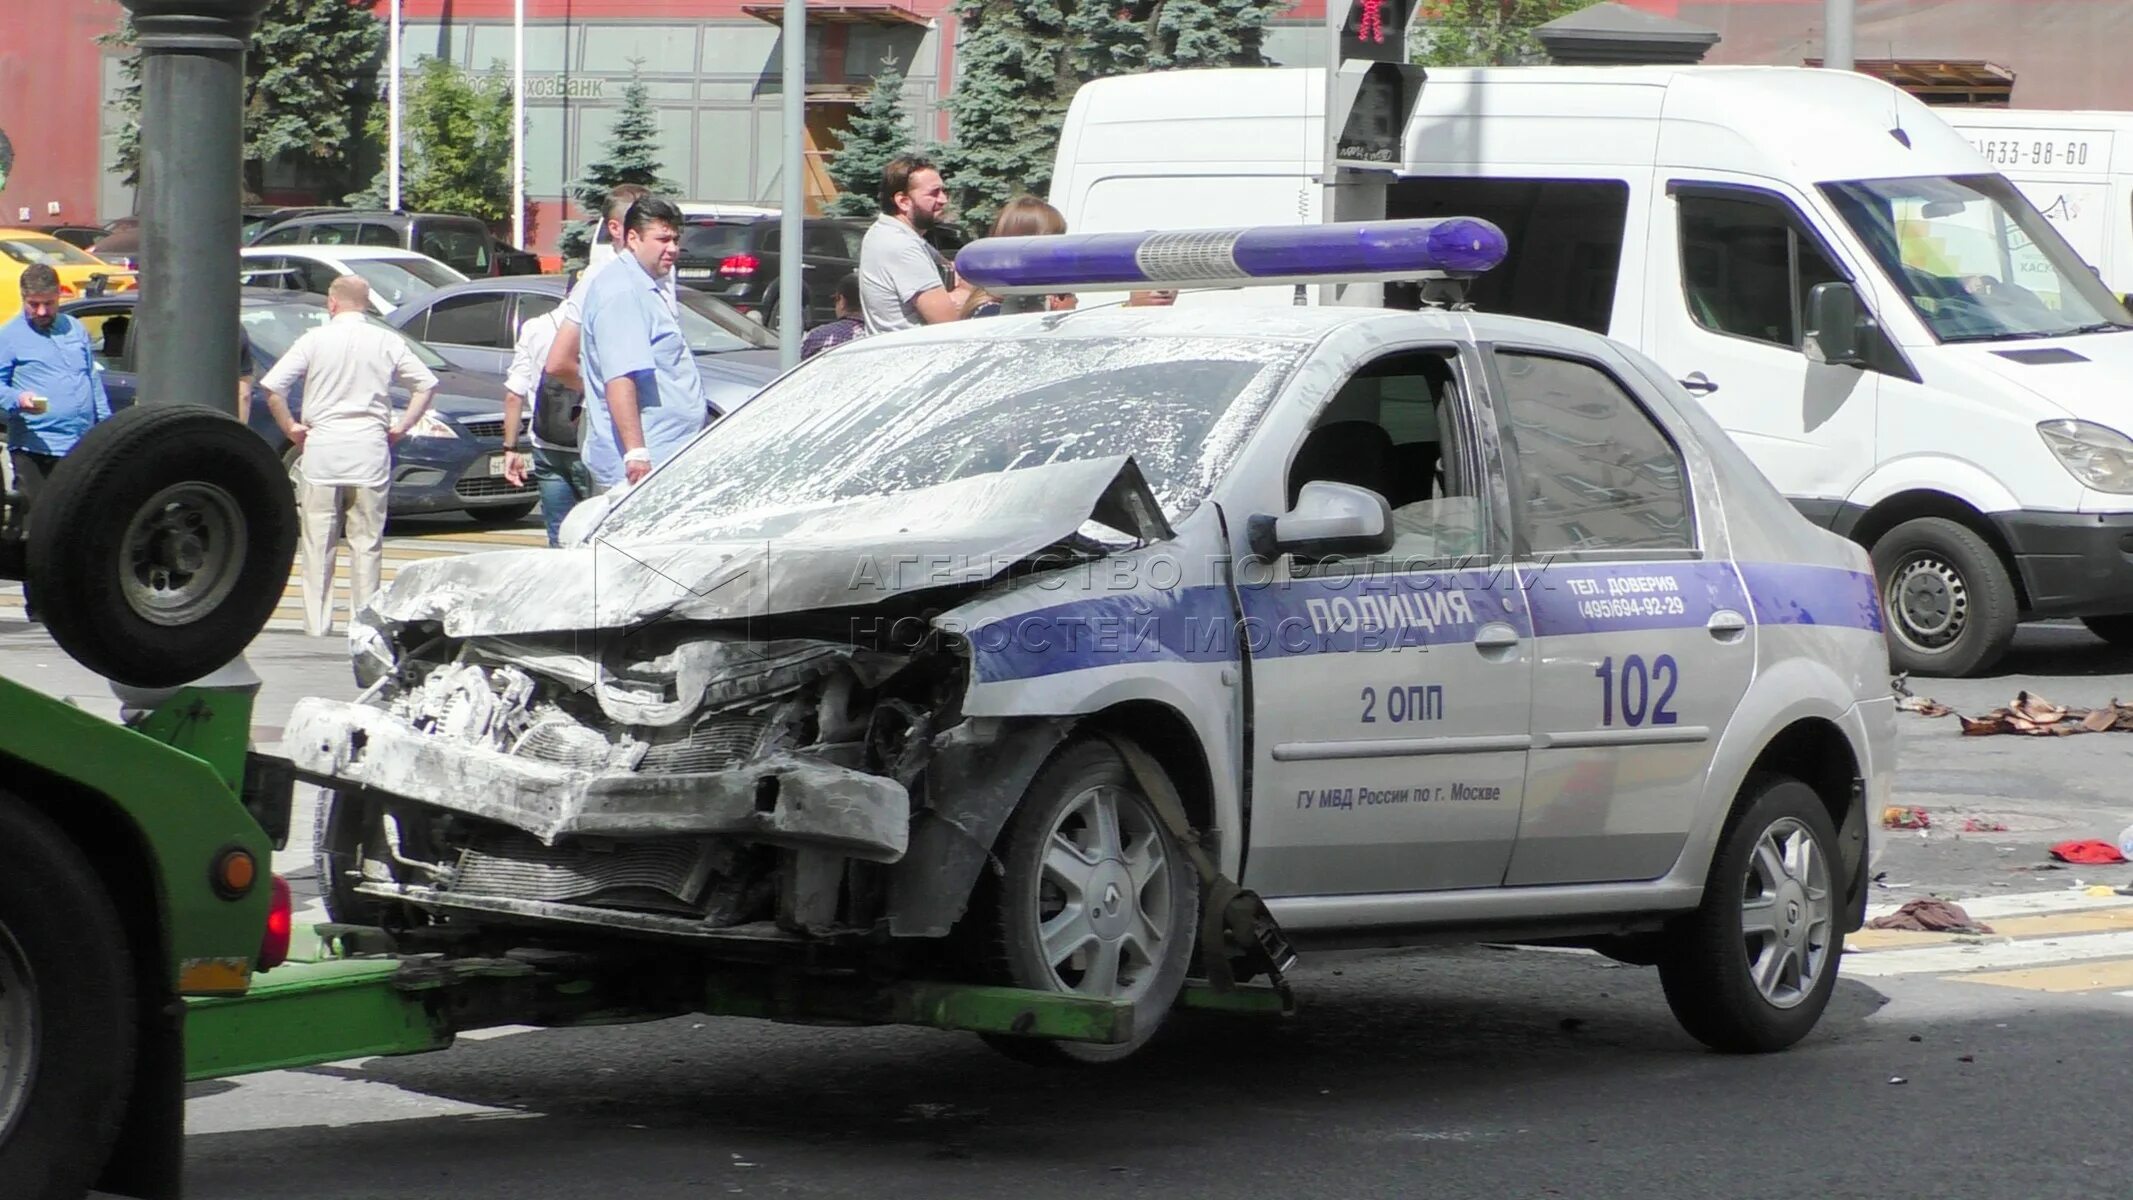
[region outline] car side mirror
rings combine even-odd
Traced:
[[[1247,528],[1253,551],[1268,559],[1284,552],[1311,559],[1342,555],[1365,555],[1389,552],[1394,540],[1389,502],[1376,492],[1356,485],[1314,480],[1303,485],[1294,508],[1279,516],[1254,515]]]
[[[1858,334],[1861,312],[1856,293],[1852,285],[1845,282],[1826,282],[1813,286],[1808,299],[1807,326],[1803,348],[1810,361],[1834,365],[1858,365],[1862,363]]]

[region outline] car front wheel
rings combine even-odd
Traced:
[[[1200,903],[1199,878],[1117,751],[1103,741],[1070,742],[1040,771],[1001,837],[998,852],[1003,871],[978,911],[988,923],[993,974],[1011,986],[1131,1001],[1135,1006],[1134,1039],[1118,1046],[999,1037],[986,1039],[996,1048],[1023,1061],[1100,1063],[1121,1060],[1149,1041],[1182,988],[1192,960]]]
[[[1844,941],[1835,829],[1819,796],[1803,782],[1784,776],[1763,776],[1750,781],[1745,808],[1730,825],[1713,860],[1700,907],[1669,930],[1659,964],[1665,999],[1685,1030],[1711,1048],[1728,1053],[1764,1053],[1787,1048],[1815,1026],[1833,992]]]

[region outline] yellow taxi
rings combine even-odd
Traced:
[[[118,268],[46,233],[25,229],[0,227],[0,321],[10,320],[21,311],[20,274],[29,265],[42,264],[52,267],[59,277],[63,301],[108,292],[132,291],[138,286],[136,273]]]

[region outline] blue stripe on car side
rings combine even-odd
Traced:
[[[1301,579],[1240,587],[1245,618],[1240,636],[1224,587],[1213,585],[1082,598],[988,622],[969,633],[978,681],[998,683],[1131,663],[1205,663],[1237,661],[1241,642],[1258,659],[1409,649],[1470,643],[1481,624],[1508,623],[1522,636],[1572,636],[1702,627],[1720,609],[1738,610],[1758,624],[1882,630],[1872,576],[1842,568],[1774,564],[1713,562],[1666,562],[1604,565],[1564,565],[1478,571]],[[1528,604],[1517,605],[1514,592],[1523,587]]]

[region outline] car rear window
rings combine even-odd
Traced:
[[[56,238],[42,235],[10,235],[0,238],[0,253],[23,265],[46,265],[55,267],[71,265],[105,265],[98,259],[71,245]]]
[[[680,253],[692,257],[724,257],[746,253],[750,250],[750,236],[752,225],[748,223],[688,222],[682,232]]]

